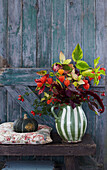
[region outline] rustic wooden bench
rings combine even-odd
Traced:
[[[92,155],[94,154],[96,149],[96,145],[88,134],[84,136],[82,142],[75,144],[73,144],[63,143],[59,136],[55,133],[53,133],[52,136],[53,142],[49,144],[40,145],[22,144],[0,144],[0,155],[3,156],[33,156],[31,155],[38,156],[64,156],[64,158],[65,166],[66,170],[77,170],[76,163],[75,164],[75,159],[77,156],[81,156]]]

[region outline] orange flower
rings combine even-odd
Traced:
[[[48,78],[48,80],[47,80],[49,84],[52,84],[53,80],[52,78]]]
[[[44,83],[45,83],[47,78],[48,77],[44,76],[42,77],[41,78],[41,82]]]
[[[64,72],[64,70],[63,69],[59,69],[58,72],[61,76]]]
[[[38,87],[42,87],[43,83],[40,82],[38,83],[37,84]]]
[[[62,83],[64,81],[65,77],[63,76],[59,76],[58,78]]]
[[[48,100],[47,99],[47,104],[50,104],[52,101],[52,99]]]
[[[88,90],[90,86],[88,82],[87,84],[83,84],[84,89]]]
[[[83,80],[85,83],[86,85],[88,82],[88,80]]]
[[[70,85],[70,81],[69,80],[65,80],[64,82],[65,86],[69,87],[68,86]]]

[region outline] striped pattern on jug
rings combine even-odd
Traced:
[[[84,112],[81,106],[79,106],[73,109],[72,108],[71,106],[65,106],[62,111],[62,113],[60,119],[57,119],[56,122],[56,128],[58,133],[62,138],[64,140],[70,142],[76,142],[81,141],[81,139],[84,134],[86,130],[87,124],[87,120]]]

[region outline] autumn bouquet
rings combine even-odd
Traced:
[[[94,82],[92,83],[97,86],[99,82],[102,77],[102,75],[105,75],[105,68],[101,67],[101,65],[99,65],[99,61],[100,57],[94,59],[94,67],[90,67],[87,62],[82,60],[83,56],[83,52],[79,44],[77,44],[77,45],[72,53],[72,58],[70,59],[66,59],[63,53],[61,51],[59,57],[59,62],[52,64],[51,70],[42,70],[36,73],[41,77],[39,79],[35,79],[35,82],[37,86],[35,90],[36,94],[38,92],[39,95],[42,96],[40,101],[36,100],[34,102],[35,109],[30,112],[34,115],[37,114],[40,116],[43,114],[51,114],[51,106],[53,105],[58,106],[62,106],[66,104],[71,105],[73,109],[77,106],[81,105],[83,102],[87,102],[90,109],[94,111],[98,116],[99,114],[104,112],[104,107],[102,99],[100,98],[98,93],[96,93],[100,91],[91,90],[93,89],[90,90],[90,82]],[[24,101],[24,97],[20,95],[18,100]],[[105,92],[100,92],[101,96],[105,96]]]

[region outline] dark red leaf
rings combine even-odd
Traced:
[[[45,84],[39,91],[38,93],[39,95],[44,91],[45,87]]]
[[[75,103],[71,100],[69,100],[70,103],[73,109],[76,107]]]
[[[100,113],[98,109],[98,105],[94,102],[89,101],[88,104],[89,107],[92,111],[97,112],[97,113],[100,117]]]
[[[83,94],[88,95],[90,95],[94,97],[94,100],[95,98],[101,107],[103,109],[99,112],[102,113],[103,113],[105,109],[102,101],[100,97],[94,92],[90,90],[91,91],[85,90],[87,91],[83,91]]]
[[[52,68],[54,72],[55,72],[62,68],[62,66],[56,63],[52,66],[54,67]]]

